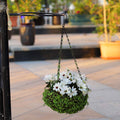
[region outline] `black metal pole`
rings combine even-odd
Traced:
[[[0,58],[1,56],[0,60],[1,58],[1,74],[0,79],[1,77],[0,81],[1,101],[0,105],[1,107],[2,105],[1,110],[0,120],[11,120],[11,107],[10,92],[10,86],[9,71],[9,63],[8,48],[8,28],[7,15],[6,11],[7,5],[7,0],[0,0],[0,5],[3,5],[3,8],[1,8],[0,13],[0,25],[1,29],[0,27],[1,32],[0,39],[0,45],[1,53]]]
[[[1,64],[1,59],[2,55],[1,54],[1,50],[2,46],[1,45],[2,35],[1,31],[2,33],[2,28],[1,24],[0,25],[0,120],[2,120],[3,110],[3,98],[2,85],[1,72],[2,71]],[[0,13],[0,23],[1,23],[1,22],[2,17]]]

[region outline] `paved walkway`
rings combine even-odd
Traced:
[[[69,38],[71,42],[72,46],[77,47],[89,46],[93,47],[95,46],[99,46],[99,41],[104,39],[103,36],[99,37],[98,34],[94,33],[84,34],[75,33],[77,34],[68,34]],[[59,47],[61,35],[59,34],[39,34],[41,35],[36,35],[35,38],[35,45],[33,46],[27,46],[27,48],[33,47],[31,48],[38,47],[44,48],[48,47],[50,48],[51,47]],[[20,36],[18,35],[13,35],[11,39],[10,41],[9,39],[9,44],[11,49],[18,48],[18,49],[20,48],[24,48],[22,49],[26,48],[26,46],[22,46],[20,40]],[[63,47],[69,46],[68,45],[68,44],[65,36],[64,35],[64,40]],[[113,40],[118,40],[118,37],[117,36],[113,36],[112,39]]]
[[[12,112],[13,120],[120,120],[120,60],[108,60],[110,61],[99,59],[101,58],[92,58],[90,59],[79,59],[77,60],[81,70],[81,72],[86,74],[89,79],[89,84],[92,90],[92,91],[89,96],[89,106],[88,106],[82,111],[72,115],[64,114],[59,114],[53,111],[48,107],[43,105],[45,104],[44,103],[42,99],[42,95],[45,85],[45,84],[43,80],[44,75],[54,73],[56,73],[57,69],[57,60],[34,61],[28,62],[11,62],[10,65],[10,70],[12,101]],[[72,70],[76,70],[74,63],[72,59],[68,59],[70,60],[63,60],[62,63],[62,71],[68,68]]]
[[[20,38],[20,36],[18,35],[13,35],[11,39],[10,41],[9,39],[9,48],[11,52],[10,51],[10,56],[11,60],[15,61],[34,60],[51,59],[56,59],[57,57],[58,52],[60,47],[60,41],[61,37],[60,34],[39,34],[41,35],[36,35],[35,44],[32,46],[25,46],[21,45]],[[75,56],[80,57],[87,57],[100,56],[99,53],[99,40],[103,38],[101,37],[99,38],[97,34],[91,33],[93,34],[68,34],[73,50],[75,50]],[[65,35],[64,38],[63,47],[64,55],[63,53],[63,58],[70,58],[71,56],[70,51],[68,54],[68,50],[69,46]],[[49,53],[49,55],[46,55],[46,53]]]
[[[60,40],[61,37],[60,34],[42,34],[40,35],[36,35],[35,40],[35,45],[33,46],[22,46],[20,40],[20,36],[18,35],[13,35],[11,39],[12,40],[9,40],[10,49],[24,49],[31,48],[33,49],[37,47],[38,48],[42,48],[44,49],[53,47],[51,48],[59,48]],[[71,42],[72,46],[76,47],[80,46],[78,47],[85,46],[97,46],[100,44],[98,43],[101,38],[100,37],[99,39],[97,34],[68,34],[69,36],[69,38]],[[66,39],[64,36],[64,40],[63,47],[69,46],[68,45],[68,44]]]

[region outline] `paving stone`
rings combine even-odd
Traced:
[[[94,102],[92,103],[97,102],[102,102],[100,103],[105,102],[112,102],[112,101],[116,102],[120,101],[120,91],[118,91],[114,89],[112,89],[108,87],[107,89],[105,88],[106,89],[96,90],[94,88],[94,91],[93,89],[91,93],[90,91],[90,102]]]
[[[35,119],[36,120],[44,119],[45,120],[88,120],[86,119],[91,118],[95,119],[98,118],[102,118],[103,116],[88,108],[87,108],[84,110],[75,114],[70,115],[68,114],[60,114],[56,112],[51,110],[51,109],[46,106],[45,106],[43,107],[42,107],[34,111],[32,111],[22,115],[22,116],[15,117],[15,120],[19,120],[22,119],[27,120],[29,117],[31,120]]]
[[[96,119],[87,119],[90,120],[110,120],[112,119],[104,118],[100,118]]]
[[[89,107],[96,111],[97,112],[108,117],[110,117],[120,115],[120,111],[119,113],[120,107],[120,91],[119,91],[108,86],[103,85],[98,83],[97,85],[95,81],[95,85],[93,80],[91,86],[93,89],[94,85],[97,89],[94,88],[90,94],[89,95]]]
[[[120,116],[120,111],[119,113],[120,109],[120,102],[110,102],[106,103],[103,102],[99,103],[94,103],[90,104],[90,106],[89,107],[99,113],[107,117],[111,118],[115,116],[119,116],[118,115]]]
[[[118,74],[120,73],[116,74],[113,76],[108,77],[103,80],[101,80],[101,83],[105,84],[113,88],[120,90],[120,74]]]
[[[115,116],[111,118],[113,119],[111,120],[120,120],[120,116]]]
[[[21,115],[30,111],[34,111],[34,110],[43,106],[44,104],[43,100],[42,99],[42,93],[43,91],[40,92],[39,90],[37,93],[31,94],[27,96],[24,96],[20,98],[16,99],[12,101],[12,110],[13,118],[18,116],[22,116]]]

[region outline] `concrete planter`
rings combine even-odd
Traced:
[[[10,16],[10,19],[12,23],[12,27],[17,27],[17,21],[18,17],[16,16]]]
[[[120,59],[120,41],[117,41],[113,42],[100,42],[100,48],[101,54],[101,58],[106,59]]]

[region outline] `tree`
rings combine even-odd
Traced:
[[[104,5],[103,6],[98,4],[92,4],[92,3],[90,4],[91,8],[90,10],[91,14],[95,15],[92,17],[92,21],[97,25],[97,28],[96,29],[97,31],[101,36],[104,32],[107,37],[108,35],[109,40],[105,40],[107,41],[111,41],[111,36],[118,33],[119,31],[119,26],[118,26],[120,22],[119,15],[120,17],[120,0],[105,0],[104,3]],[[107,1],[107,5],[106,3]]]
[[[16,12],[20,13],[21,12],[36,12],[41,10],[41,0],[16,0],[10,1],[12,0],[8,0],[8,7],[11,13],[12,12]],[[25,21],[28,22],[31,17],[26,17]]]

